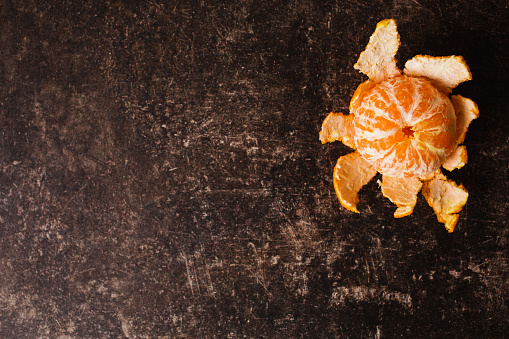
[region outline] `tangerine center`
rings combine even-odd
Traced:
[[[406,137],[412,138],[414,135],[414,131],[411,126],[407,126],[403,128],[402,131]]]

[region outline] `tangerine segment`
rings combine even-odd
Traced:
[[[463,57],[459,56],[454,56],[435,57],[424,55],[418,55],[407,61],[405,65],[404,74],[409,76],[418,77],[425,77],[431,80],[432,83],[443,92],[447,94],[460,83],[472,79],[472,75]]]
[[[357,194],[361,188],[371,180],[377,173],[376,169],[365,160],[362,157],[358,152],[354,152],[339,158],[334,169],[333,180],[335,191],[341,204],[347,209],[353,212],[359,213],[356,207],[359,201],[358,195]]]
[[[452,170],[461,168],[467,163],[468,159],[467,153],[466,146],[462,145],[458,147],[457,147],[455,151],[448,156],[445,161],[442,165],[443,168],[449,171],[453,171]]]
[[[404,76],[397,76],[384,81],[371,88],[363,97],[361,103],[354,112],[355,145],[362,156],[384,175],[400,177],[424,176],[436,170],[446,158],[454,149],[456,137],[456,117],[453,106],[447,96],[440,92],[425,78],[415,78]]]
[[[452,181],[446,178],[442,173],[438,172],[434,178],[429,181],[424,182],[422,192],[427,202],[434,210],[437,216],[439,222],[444,223],[448,232],[453,232],[459,218],[458,214],[466,203],[468,198],[468,193],[463,185],[457,185]]]
[[[455,95],[451,97],[452,103],[456,112],[456,117],[457,121],[456,125],[457,127],[456,131],[457,135],[457,144],[461,144],[464,140],[469,126],[472,120],[476,119],[479,115],[478,106],[470,99],[464,97],[460,95]]]
[[[411,214],[417,201],[417,195],[422,186],[422,182],[417,177],[403,178],[388,176],[384,175],[382,180],[381,189],[384,196],[390,199],[393,203],[397,205],[398,207],[394,214],[394,218],[400,218]]]
[[[379,82],[385,79],[402,74],[396,64],[395,56],[400,44],[400,39],[395,20],[391,19],[385,19],[377,24],[375,31],[371,36],[368,44],[365,50],[361,53],[357,62],[353,67],[365,74],[374,82]]]
[[[370,80],[367,80],[359,85],[355,91],[350,102],[349,110],[351,112],[358,108],[360,104],[365,93],[369,91],[370,89],[376,85],[376,83]]]
[[[331,112],[325,119],[322,124],[322,128],[320,132],[320,140],[322,144],[339,140],[343,142],[346,145],[352,148],[355,148],[355,145],[353,141],[353,114],[348,115],[344,115],[341,113],[337,113]]]

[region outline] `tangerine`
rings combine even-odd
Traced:
[[[349,115],[331,112],[323,122],[320,137],[322,143],[341,141],[346,145],[358,150],[338,159],[334,171],[334,187],[341,204],[350,211],[357,212],[358,191],[376,175],[377,171],[382,173],[381,187],[383,195],[391,200],[398,207],[393,215],[397,218],[411,214],[417,201],[417,194],[421,190],[428,203],[449,232],[453,231],[458,220],[458,213],[467,201],[468,193],[464,187],[446,178],[439,169],[440,164],[449,171],[463,167],[468,160],[466,146],[462,144],[470,122],[479,116],[478,107],[473,101],[460,95],[453,95],[450,100],[447,96],[461,82],[471,80],[472,76],[464,58],[456,56],[437,57],[418,55],[406,62],[402,77],[394,57],[401,42],[394,19],[387,19],[378,23],[365,50],[361,53],[354,67],[370,78],[358,86],[351,100]]]
[[[354,118],[355,145],[361,156],[374,166],[376,170],[384,175],[399,177],[420,177],[431,173],[438,169],[445,159],[454,149],[456,145],[456,116],[454,108],[449,98],[441,92],[426,79],[418,77],[396,76],[376,84],[364,85],[354,97],[356,101],[351,107]]]

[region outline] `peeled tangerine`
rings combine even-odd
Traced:
[[[470,122],[479,115],[477,105],[471,100],[459,95],[448,96],[459,83],[471,79],[471,73],[463,58],[459,56],[435,57],[419,55],[408,61],[402,74],[396,64],[395,56],[400,43],[396,23],[392,18],[378,22],[376,29],[354,67],[368,76],[369,80],[359,85],[350,103],[350,114],[330,113],[323,122],[320,138],[322,144],[338,140],[357,151],[339,158],[335,167],[333,181],[336,193],[342,205],[349,210],[357,213],[358,191],[379,172],[382,176],[381,188],[383,195],[396,204],[395,218],[411,215],[417,200],[417,195],[421,189],[426,200],[436,213],[439,222],[444,223],[447,230],[452,233],[459,218],[458,214],[467,201],[468,193],[464,187],[446,178],[440,171],[441,166],[450,172],[467,164],[466,146],[462,145]]]

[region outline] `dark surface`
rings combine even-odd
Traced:
[[[509,13],[507,1],[457,1],[441,4],[434,1],[239,1],[147,2],[107,1],[3,1],[0,13],[0,338],[334,338],[450,337],[459,338],[503,337],[508,331],[508,313],[509,122]],[[472,70],[473,80],[453,90],[477,102],[482,116],[473,122],[466,139],[470,164],[447,175],[468,189],[470,197],[454,233],[449,235],[421,195],[411,217],[393,219],[394,206],[381,194],[375,179],[360,192],[359,215],[341,209],[332,186],[332,170],[337,158],[351,151],[340,143],[321,145],[317,138],[323,118],[331,111],[346,112],[354,89],[367,78],[352,68],[379,20],[396,18],[402,42],[398,56],[399,66],[416,54],[463,55]]]

